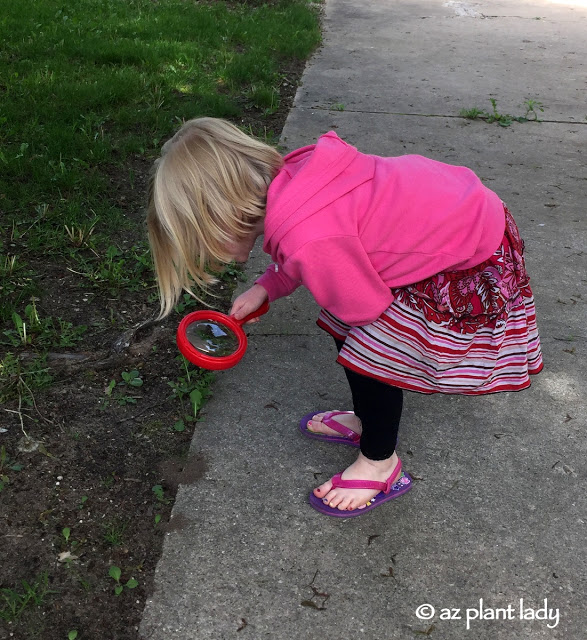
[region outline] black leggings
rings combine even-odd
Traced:
[[[395,449],[403,405],[403,394],[402,389],[381,382],[375,379],[357,373],[345,367],[344,370],[351,390],[354,413],[360,418],[362,425],[362,433],[360,443],[360,449],[364,456],[372,460],[383,460],[389,458],[393,453]],[[345,342],[335,339],[338,352]]]

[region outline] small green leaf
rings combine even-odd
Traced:
[[[175,431],[182,432],[186,429],[185,424],[183,420],[178,420],[174,425],[174,427]]]
[[[121,575],[121,571],[119,567],[115,566],[111,566],[109,570],[109,576],[111,577],[118,582],[120,579]]]
[[[23,323],[21,316],[17,313],[15,311],[12,315],[12,318],[15,326],[19,331],[22,329]]]
[[[194,409],[197,410],[199,407],[202,400],[202,394],[200,390],[196,389],[194,389],[189,395],[191,403],[194,405]]]
[[[114,590],[115,594],[115,595],[119,596],[123,591],[124,587],[121,585],[117,585]]]
[[[139,583],[138,582],[136,579],[132,578],[130,579],[129,579],[125,586],[130,589],[133,589],[137,587]]]
[[[62,534],[65,539],[66,543],[69,540],[70,534],[71,533],[70,528],[65,528],[62,530]]]
[[[78,635],[78,631],[76,630],[70,630],[68,634],[68,640],[76,640],[76,639]]]

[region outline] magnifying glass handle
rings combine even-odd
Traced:
[[[249,321],[266,313],[269,309],[269,302],[266,300],[259,308],[244,318],[240,320],[236,320],[240,325],[244,324]]]

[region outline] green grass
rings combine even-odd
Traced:
[[[278,108],[283,60],[305,59],[320,40],[317,14],[305,0],[292,0],[264,5],[217,2],[186,2],[182,0],[77,0],[74,4],[55,0],[0,0],[0,196],[0,293],[3,299],[0,321],[9,323],[16,310],[21,316],[32,295],[38,295],[33,258],[67,263],[84,282],[113,291],[131,285],[139,288],[151,279],[148,255],[144,243],[122,257],[116,239],[131,225],[120,208],[109,178],[115,172],[132,187],[132,161],[137,157],[152,159],[182,119],[205,115],[235,119],[251,104],[269,114]]]
[[[113,520],[103,524],[103,540],[113,547],[122,545],[124,541],[124,534],[128,526],[128,523],[121,520]]]
[[[47,595],[57,593],[50,589],[48,583],[48,573],[44,572],[30,583],[23,579],[20,585],[15,588],[0,588],[0,620],[13,622],[18,619],[25,609],[42,605]]]
[[[46,364],[46,355],[33,358],[28,362],[21,359],[11,352],[7,352],[0,360],[0,405],[20,398],[20,402],[28,407],[34,406],[33,391],[48,387],[54,379]]]

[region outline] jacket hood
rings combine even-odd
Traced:
[[[374,172],[374,158],[359,153],[357,149],[340,139],[334,131],[321,135],[316,144],[301,148],[285,156],[283,167],[269,186],[267,197],[267,212],[265,222],[264,250],[275,258],[273,254],[279,242],[292,228],[366,181],[372,179]],[[290,169],[299,163],[303,165],[292,174]]]

